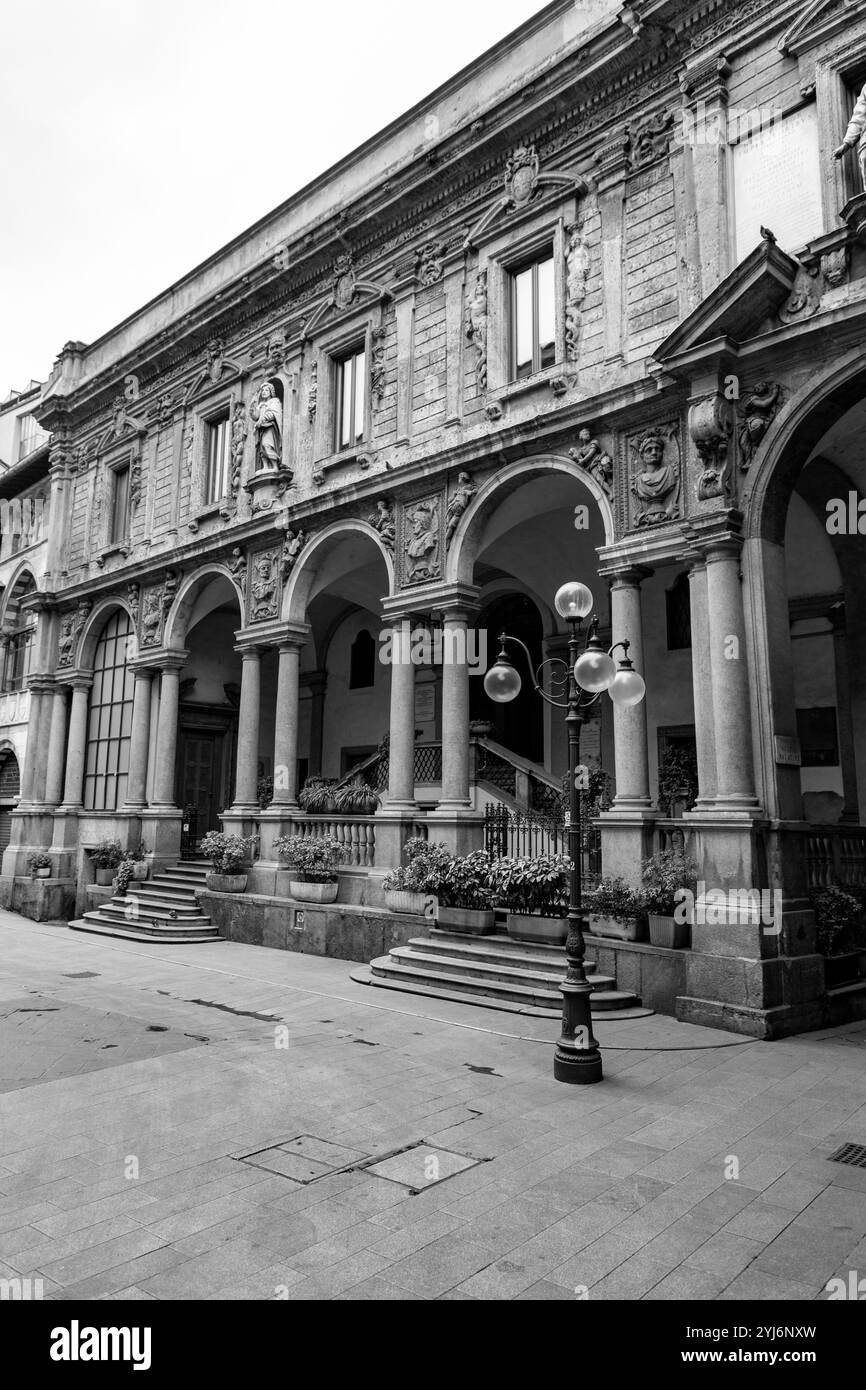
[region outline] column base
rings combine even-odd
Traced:
[[[430,839],[444,844],[451,854],[463,856],[483,847],[485,818],[483,814],[474,810],[471,805],[459,807],[440,803],[436,810],[427,813],[426,820]]]
[[[374,820],[375,834],[375,869],[391,869],[400,866],[403,861],[403,844],[411,837],[419,815],[417,805],[405,810],[390,804],[377,812]]]
[[[602,868],[604,876],[621,878],[634,890],[641,886],[641,862],[650,856],[653,846],[653,829],[658,813],[643,809],[636,811],[614,810],[600,814],[602,849]]]

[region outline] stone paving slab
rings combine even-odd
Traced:
[[[91,937],[0,913],[0,1275],[43,1277],[49,1299],[316,1300],[814,1299],[825,1297],[827,1279],[866,1266],[866,1172],[827,1162],[842,1141],[866,1142],[866,1023],[767,1044],[659,1017],[596,1023],[606,1068],[603,1086],[566,1088],[551,1079],[555,1023],[395,992],[382,1001],[350,979],[350,963],[221,942],[201,949]],[[425,1185],[422,1158],[439,1150],[457,1157]],[[267,1170],[242,1158],[267,1148],[289,1160]]]

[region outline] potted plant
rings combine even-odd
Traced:
[[[812,891],[810,897],[816,924],[816,945],[818,952],[824,956],[825,989],[832,989],[857,980],[860,975],[860,952],[855,947],[854,933],[862,918],[862,906],[856,897],[836,887],[831,886]]]
[[[690,809],[694,805],[698,792],[696,751],[691,746],[682,744],[671,744],[666,749],[659,766],[658,791],[659,806],[672,818]]]
[[[116,875],[113,882],[115,893],[120,896],[124,896],[127,894],[130,882],[134,876],[134,862],[131,858],[125,857],[118,866]]]
[[[203,856],[211,860],[214,871],[206,875],[206,886],[210,891],[232,893],[243,893],[247,884],[247,874],[243,871],[255,848],[256,837],[243,837],[212,831],[207,833],[201,841],[200,850]]]
[[[490,883],[490,857],[485,850],[477,850],[466,856],[451,856],[441,875],[437,889],[438,907],[437,924],[440,928],[476,934],[488,934],[494,932],[495,924]]]
[[[508,908],[506,927],[508,934],[522,941],[564,944],[568,934],[567,911],[571,862],[567,855],[555,854],[528,858],[501,857],[493,861],[490,872],[490,881],[494,903]]]
[[[332,836],[325,836],[318,838],[299,836],[286,836],[275,839],[273,847],[280,859],[294,872],[289,885],[291,896],[299,900],[320,903],[330,903],[336,901],[338,890],[338,867],[346,858],[346,848]]]
[[[314,776],[306,779],[304,786],[299,793],[298,800],[302,810],[308,813],[326,813],[334,810],[334,794],[335,782],[332,778],[327,780],[319,776]]]
[[[694,862],[677,849],[668,849],[642,861],[643,902],[647,912],[650,941],[652,945],[668,948],[680,948],[688,945],[689,925],[687,921],[677,921],[674,915],[677,903],[676,894],[679,889],[687,888],[694,892],[696,886],[697,868]]]
[[[131,877],[137,881],[144,881],[148,878],[149,867],[146,857],[147,851],[144,844],[140,843],[137,848],[125,851],[124,857],[131,865]]]
[[[118,839],[104,839],[96,844],[89,852],[90,857],[95,866],[95,878],[98,886],[111,886],[116,870],[124,856],[124,849]]]
[[[382,880],[386,906],[392,911],[401,913],[424,914],[429,899],[436,894],[446,867],[451,858],[445,846],[416,837],[406,842],[403,853],[406,863],[393,870]]]
[[[43,851],[39,851],[30,855],[27,861],[32,878],[49,878],[51,875],[52,865],[52,861],[49,855]]]
[[[364,815],[373,815],[380,801],[380,795],[358,774],[349,782],[336,790],[333,794],[334,809],[341,814]]]
[[[631,889],[621,877],[607,877],[600,880],[595,888],[584,894],[584,905],[589,911],[589,929],[592,934],[628,941],[637,941],[642,932],[644,905],[640,894]]]

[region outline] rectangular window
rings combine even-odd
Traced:
[[[366,350],[362,348],[336,362],[337,382],[336,445],[339,450],[353,447],[363,441],[365,429],[366,385]]]
[[[205,484],[205,503],[210,504],[220,501],[228,493],[229,477],[229,420],[227,414],[224,418],[210,422],[207,427],[207,454]]]
[[[128,465],[114,471],[114,492],[110,538],[110,544],[120,544],[126,539],[128,530],[129,494],[129,488],[130,470]]]
[[[511,272],[511,375],[513,380],[521,380],[555,363],[556,357],[554,257],[550,249],[531,262]]]
[[[29,670],[32,631],[28,629],[14,634],[8,641],[3,685],[6,691],[19,691],[23,689]]]
[[[19,423],[20,431],[19,436],[18,459],[22,460],[49,438],[48,433],[41,428],[33,415],[28,414],[20,417]]]

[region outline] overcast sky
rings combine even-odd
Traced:
[[[0,400],[33,378],[44,379],[65,340],[92,341],[417,101],[542,7],[544,0],[437,0],[436,5],[342,0],[128,0],[6,0],[0,42],[0,175],[4,192],[0,217]]]

